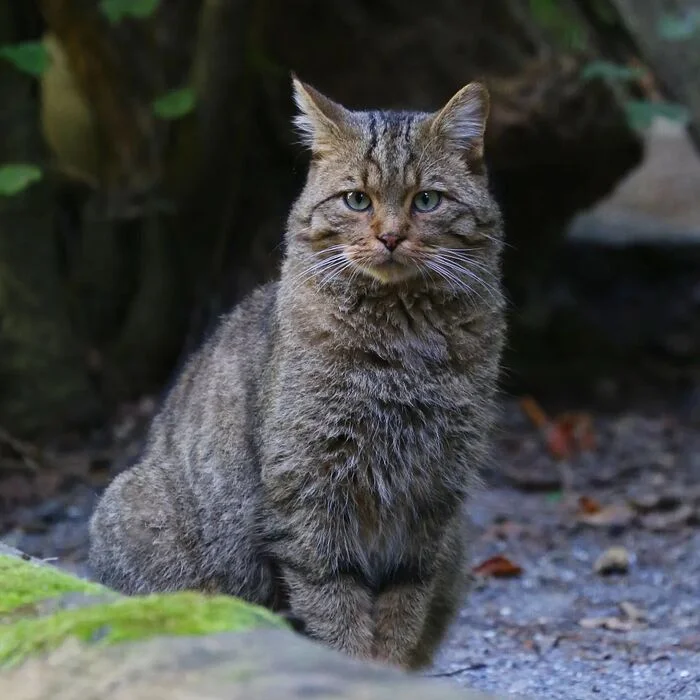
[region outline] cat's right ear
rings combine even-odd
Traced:
[[[294,93],[294,99],[299,111],[294,120],[303,143],[315,153],[319,154],[335,148],[352,121],[352,115],[350,111],[327,97],[311,86],[301,82],[293,72],[292,77]]]
[[[483,162],[485,132],[490,106],[490,100],[487,88],[480,83],[472,82],[461,89],[451,98],[447,104],[433,119],[430,129],[441,136],[454,148],[464,153],[468,160],[474,165]]]

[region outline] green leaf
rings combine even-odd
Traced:
[[[576,18],[569,10],[562,8],[558,0],[529,0],[529,10],[536,23],[548,30],[566,47],[573,50],[579,50],[584,48],[586,44],[586,36]]]
[[[42,75],[48,67],[50,62],[50,57],[46,48],[42,42],[32,41],[5,45],[0,47],[0,56],[13,64],[17,69],[36,77]]]
[[[194,91],[189,88],[184,88],[175,90],[169,92],[156,99],[153,103],[153,111],[159,117],[165,119],[176,119],[184,116],[189,113],[194,109],[196,100]]]
[[[690,111],[683,105],[674,103],[662,102],[652,102],[641,100],[630,100],[625,103],[625,109],[628,121],[631,127],[638,130],[644,130],[650,127],[655,118],[661,117],[684,124],[688,123],[690,119]]]
[[[34,183],[38,181],[42,178],[42,170],[36,166],[28,164],[5,164],[0,167],[0,195],[5,196],[12,196],[21,192]]]
[[[153,15],[160,4],[160,0],[101,0],[100,7],[110,22],[115,23],[120,21],[124,18],[145,19]]]
[[[658,30],[661,37],[669,41],[682,41],[692,38],[700,29],[700,10],[695,10],[686,13],[684,16],[664,15],[659,22]]]
[[[643,77],[646,73],[645,69],[638,67],[632,67],[601,60],[597,60],[589,63],[582,69],[582,79],[587,80],[598,78],[609,80],[625,82],[629,82],[637,80]]]
[[[664,102],[654,104],[656,116],[667,118],[666,119],[686,125],[690,122],[691,118],[690,110],[684,105],[676,103]]]

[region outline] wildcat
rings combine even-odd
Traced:
[[[483,150],[489,93],[477,82],[465,86],[438,113],[350,111],[293,77],[298,129],[311,152],[307,181],[289,216],[281,280],[263,286],[222,319],[215,332],[188,361],[153,422],[141,459],[109,485],[91,520],[91,567],[100,581],[127,594],[192,589],[235,595],[300,619],[308,635],[349,654],[415,670],[430,663],[461,602],[468,576],[465,565],[468,534],[464,503],[478,483],[478,469],[486,454],[505,327],[500,279],[501,215],[489,192]]]

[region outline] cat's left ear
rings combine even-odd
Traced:
[[[299,111],[294,122],[302,138],[303,143],[317,153],[332,150],[342,139],[345,132],[352,122],[352,113],[341,105],[333,101],[309,85],[302,82],[292,73],[292,79],[294,91],[294,98]]]
[[[465,86],[454,95],[445,106],[433,119],[431,125],[431,132],[439,135],[457,149],[464,151],[467,159],[474,162],[483,160],[484,150],[484,135],[490,107],[490,100],[487,88],[479,82],[472,82]]]

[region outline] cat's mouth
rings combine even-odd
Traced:
[[[388,284],[400,282],[414,276],[416,271],[405,265],[393,260],[391,260],[375,265],[364,265],[360,266],[363,272],[369,276],[383,283]]]
[[[414,260],[401,255],[394,254],[384,255],[354,261],[356,266],[366,275],[385,284],[389,284],[401,282],[417,275],[419,271]]]
[[[378,247],[370,249],[350,249],[346,250],[347,259],[364,275],[384,284],[394,284],[403,282],[420,274],[419,261],[416,257],[415,252],[408,247],[402,245],[392,251]]]

